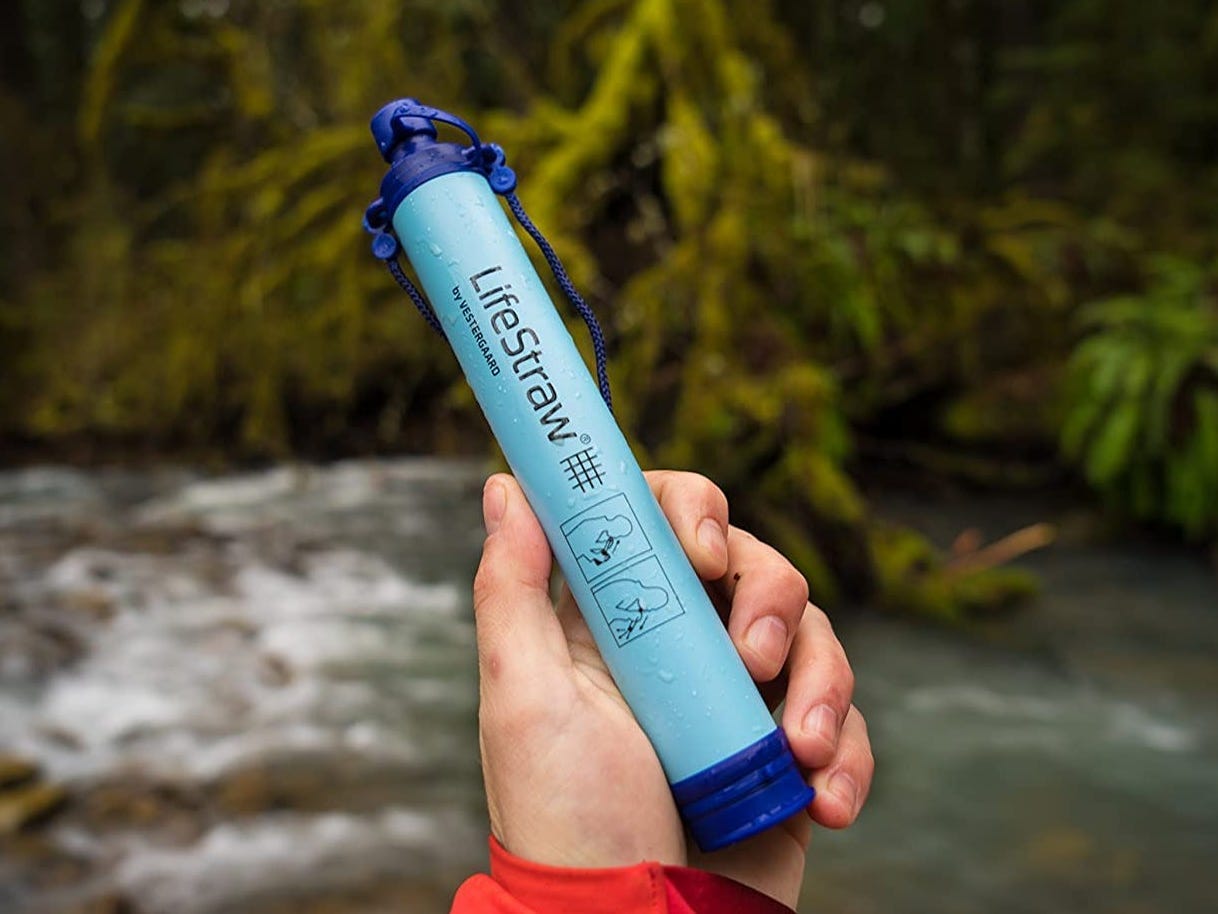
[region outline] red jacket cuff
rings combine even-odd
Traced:
[[[683,867],[666,867],[652,861],[616,868],[559,868],[527,861],[508,852],[492,837],[490,841],[491,876],[475,876],[459,888],[451,914],[676,914],[792,914],[789,909],[760,892],[721,876]]]
[[[493,836],[489,839],[491,878],[517,901],[539,914],[580,911],[589,914],[666,914],[663,869],[659,863],[643,862],[632,866],[608,868],[560,868],[532,862],[511,854]]]

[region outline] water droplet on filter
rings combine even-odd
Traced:
[[[659,656],[657,654],[653,654],[648,657],[648,662],[653,666],[658,664],[659,660]]]
[[[675,675],[670,671],[662,669],[657,672],[657,674],[660,680],[666,683],[672,683],[675,679]]]
[[[573,495],[567,498],[567,507],[574,507],[576,503],[576,499]]]
[[[623,460],[619,462],[618,469],[620,473],[626,473],[626,462]]]
[[[443,250],[440,246],[433,242],[429,242],[428,245],[430,251],[433,255],[438,257],[443,254]]]
[[[695,689],[691,691],[691,697],[696,698],[697,698],[699,692]]]

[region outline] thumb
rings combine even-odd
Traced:
[[[489,477],[483,492],[483,511],[488,534],[474,583],[474,605],[480,672],[484,697],[502,687],[507,695],[524,696],[547,689],[555,674],[570,664],[569,651],[549,595],[552,553],[540,525],[515,478],[502,473]]]

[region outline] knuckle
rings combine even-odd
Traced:
[[[720,487],[708,478],[697,474],[695,478],[698,485],[701,497],[710,515],[726,519],[728,515],[728,500],[726,495]]]
[[[746,529],[734,525],[730,527],[730,533],[735,537],[748,544],[755,544],[760,542],[756,536]]]
[[[867,776],[869,781],[874,774],[876,762],[873,751],[869,744],[863,753],[863,762],[864,770]]]
[[[844,696],[843,706],[848,709],[851,705],[856,682],[853,669],[843,653],[840,658],[837,668],[837,678]]]
[[[875,768],[875,760],[874,755],[869,746],[860,750],[856,758],[856,762],[860,785],[864,785],[863,789],[869,786],[874,776]]]
[[[658,492],[662,490],[670,479],[673,471],[665,469],[653,469],[644,471],[645,478],[651,487]]]
[[[849,707],[851,694],[851,684],[843,681],[840,677],[830,682],[823,692],[823,701],[831,707],[837,710],[839,728],[845,716],[842,710]]]
[[[728,498],[716,483],[704,475],[687,471],[668,471],[669,479],[687,502],[698,506],[704,514],[718,518],[727,518]]]
[[[484,558],[476,572],[473,583],[473,601],[475,610],[488,604],[492,598],[497,588],[496,576],[492,569],[490,563]]]
[[[784,559],[778,567],[776,573],[777,582],[785,599],[789,599],[792,605],[799,607],[801,612],[808,604],[809,585],[805,576],[797,569]]]
[[[853,671],[844,657],[839,661],[835,661],[829,671],[830,676],[824,691],[825,700],[840,713],[839,721],[843,722],[850,713],[852,698],[855,684]]]
[[[864,715],[858,710],[857,706],[852,706],[852,713],[855,718],[861,735],[863,739],[869,741],[869,726]]]

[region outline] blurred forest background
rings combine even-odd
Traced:
[[[1218,536],[1218,96],[1218,8],[1204,0],[1145,3],[1128,0],[539,0],[527,4],[475,1],[18,0],[0,5],[0,270],[0,432],[6,461],[176,458],[210,464],[377,453],[480,453],[490,439],[446,347],[440,347],[369,252],[359,219],[383,172],[366,121],[384,101],[407,94],[459,113],[506,149],[521,178],[521,197],[592,300],[609,334],[620,416],[646,464],[693,467],[718,479],[752,525],[795,557],[821,599],[855,596],[944,617],[994,605],[1029,588],[1022,575],[952,565],[915,533],[870,522],[858,478],[873,466],[1000,487],[1085,486],[1116,515],[1201,543]]]

